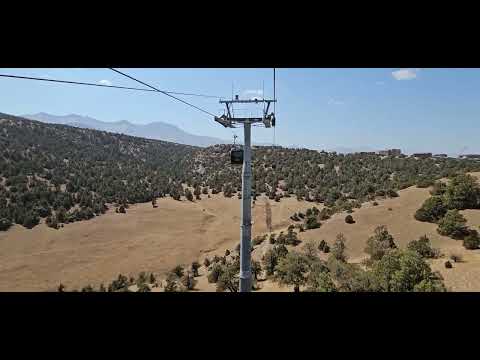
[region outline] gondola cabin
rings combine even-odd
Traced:
[[[235,149],[235,148],[230,150],[230,154],[231,162],[232,165],[242,165],[243,163],[243,149]]]

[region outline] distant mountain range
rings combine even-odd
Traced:
[[[75,114],[63,115],[54,115],[41,112],[36,114],[19,115],[22,117],[46,123],[61,124],[83,128],[95,129],[115,133],[122,133],[128,135],[152,139],[162,140],[177,143],[202,147],[205,147],[218,144],[229,144],[233,141],[212,137],[195,135],[187,132],[174,125],[163,122],[153,122],[145,125],[139,124],[135,124],[125,120],[113,122],[105,122],[87,116],[83,116]],[[337,147],[324,149],[320,146],[315,146],[310,149],[318,150],[335,151],[338,153],[351,153],[363,151],[375,151],[381,149],[375,149],[367,146],[351,147]],[[285,147],[294,148],[305,148],[305,146],[299,145],[291,145]],[[254,145],[261,146],[270,146],[270,143],[254,143]],[[242,143],[241,138],[236,141]]]
[[[61,116],[40,112],[42,113],[22,115],[21,116],[28,119],[35,120],[46,123],[61,124],[82,128],[86,128],[99,130],[152,139],[162,140],[177,143],[204,147],[212,145],[230,143],[230,141],[212,137],[194,135],[186,132],[176,126],[162,122],[153,122],[145,125],[139,124],[134,124],[125,120],[114,122],[105,122],[86,116],[72,114]]]

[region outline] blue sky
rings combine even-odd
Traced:
[[[379,149],[392,147],[401,149],[408,153],[420,151],[443,152],[455,154],[463,150],[468,153],[480,152],[478,137],[480,106],[480,69],[317,69],[296,68],[292,69],[277,69],[277,115],[276,144],[287,146],[294,145],[318,149],[342,147],[357,149],[365,147]],[[213,136],[229,140],[233,132],[220,126],[209,116],[161,94],[0,78],[0,111],[16,115],[45,112],[57,115],[76,114],[89,116],[104,121],[126,120],[141,124],[158,121],[174,124],[193,134]],[[272,69],[119,69],[164,90],[183,92],[192,92],[231,97],[233,82],[235,93],[243,97],[250,97],[261,93],[263,85],[266,97],[273,97]],[[0,73],[53,78],[67,80],[110,83],[116,85],[139,87],[143,86],[107,69],[0,69]],[[194,97],[183,98],[213,113],[223,114],[223,108],[217,100]],[[272,129],[255,128],[252,139],[257,142],[270,143],[274,140]],[[241,137],[242,131],[234,130]]]

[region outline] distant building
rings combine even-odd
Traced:
[[[378,152],[379,155],[386,156],[400,156],[402,154],[400,149],[390,149],[386,150],[382,150]]]
[[[432,153],[415,153],[411,155],[413,156],[411,157],[420,158],[431,158],[433,156]]]
[[[363,151],[358,153],[361,155],[376,155],[376,152],[372,151],[373,152]]]
[[[449,155],[445,154],[441,153],[443,154],[434,154],[433,156],[437,158],[447,158],[448,156]]]
[[[461,155],[460,158],[473,159],[480,159],[480,154],[464,154],[466,155]]]

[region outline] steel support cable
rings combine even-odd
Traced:
[[[187,105],[207,114],[211,116],[216,117],[216,115],[195,105],[194,105],[174,96],[162,90],[156,88],[144,82],[133,77],[118,70],[113,68],[109,68],[109,69],[135,81],[140,83],[156,91],[164,94],[170,97]]]
[[[100,87],[114,88],[121,89],[141,91],[156,92],[157,90],[141,88],[120,86],[103,84],[85,82],[71,81],[54,79],[35,77],[22,76],[16,75],[0,74],[0,77],[8,78],[21,79],[33,80],[50,82],[63,83],[78,85],[82,85]],[[164,91],[165,93],[170,94],[189,96],[193,96],[211,98],[223,98],[218,96],[200,94],[192,93],[188,93],[168,91]]]

